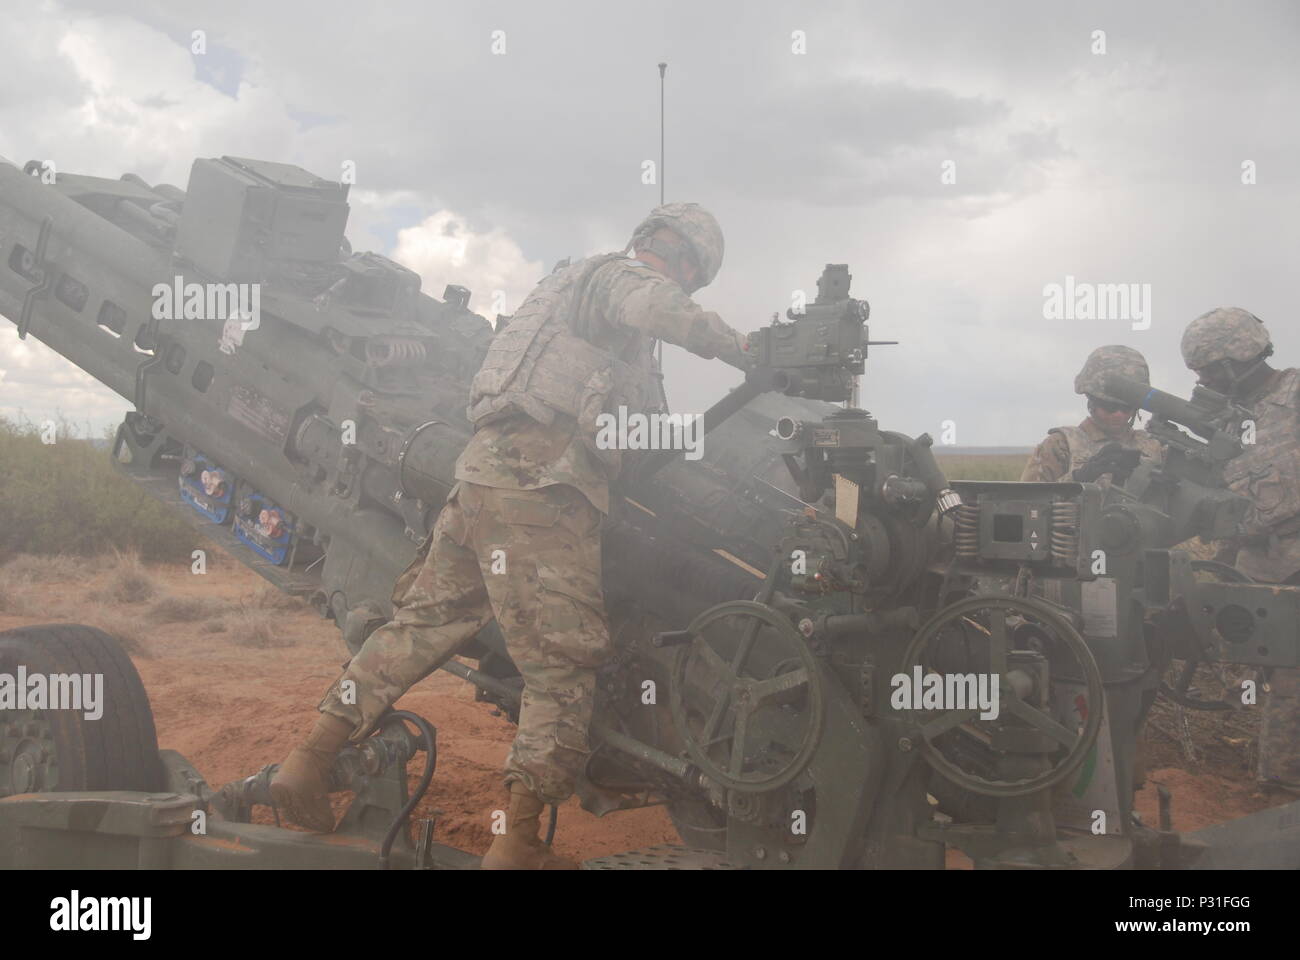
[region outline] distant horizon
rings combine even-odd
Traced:
[[[990,446],[964,445],[962,446],[938,447],[934,448],[937,456],[968,455],[1006,456],[1032,453],[1035,448],[1033,445],[1021,446]],[[68,439],[88,442],[97,448],[108,449],[113,441],[100,437],[74,436]]]

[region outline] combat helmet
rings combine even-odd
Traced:
[[[1205,313],[1190,322],[1182,337],[1181,350],[1186,366],[1195,371],[1226,359],[1244,362],[1254,360],[1266,352],[1271,353],[1271,339],[1267,329],[1259,318],[1242,309],[1220,307]]]
[[[723,260],[724,242],[722,232],[715,218],[697,203],[674,202],[656,207],[637,227],[629,246],[649,251],[672,263],[678,259],[681,248],[666,249],[651,237],[660,228],[670,229],[685,241],[685,248],[698,269],[697,283],[689,292],[709,284],[716,276]]]
[[[1125,402],[1107,394],[1104,389],[1105,379],[1110,376],[1120,376],[1149,386],[1149,367],[1140,351],[1124,345],[1106,345],[1096,349],[1088,357],[1074,382],[1075,392],[1108,403],[1127,407]]]

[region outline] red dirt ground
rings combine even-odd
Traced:
[[[143,648],[131,654],[151,701],[160,747],[181,752],[214,787],[253,773],[269,762],[279,762],[305,736],[318,716],[316,706],[346,658],[336,628],[304,605],[301,610],[269,611],[277,638],[292,645],[256,650],[234,644],[232,628],[220,633],[201,633],[201,622],[149,626]],[[440,808],[434,840],[481,855],[489,845],[492,812],[506,806],[501,770],[516,728],[485,703],[474,702],[472,686],[441,671],[413,688],[396,706],[424,715],[438,731],[438,768],[416,817]],[[588,858],[678,840],[662,808],[647,808],[596,818],[571,801],[561,807],[554,848],[562,856]],[[159,595],[217,597],[233,606],[250,605],[267,582],[237,562],[212,550],[206,575],[196,576],[185,566],[149,568],[160,587]],[[68,611],[59,617],[0,615],[0,630],[37,623],[72,621],[113,628],[112,622],[96,623],[106,608],[86,597],[105,579],[102,575],[86,584],[48,583],[29,587],[36,609]],[[423,771],[421,756],[409,766],[412,788]],[[336,814],[341,815],[351,797],[343,793],[334,798]],[[148,610],[146,604],[115,606],[114,613]],[[269,811],[259,809],[258,822],[272,823]]]
[[[202,632],[203,621],[148,626],[133,658],[151,700],[161,747],[179,751],[200,770],[213,788],[282,759],[315,722],[317,703],[346,658],[336,630],[305,606],[297,610],[265,610],[278,640],[289,645],[256,649],[235,644],[234,625],[224,632]],[[487,704],[475,702],[469,684],[440,672],[412,689],[397,705],[425,716],[438,729],[438,770],[417,817],[441,809],[434,839],[480,855],[489,846],[491,814],[506,802],[499,774],[515,730]],[[1156,825],[1156,784],[1172,789],[1174,828],[1188,831],[1247,814],[1290,799],[1259,792],[1241,764],[1207,762],[1196,770],[1178,769],[1174,750],[1154,751],[1160,769],[1153,770],[1136,804],[1146,823]],[[597,819],[571,800],[560,809],[555,848],[560,855],[582,859],[678,840],[666,814],[660,807],[623,812]],[[102,573],[88,582],[47,582],[30,585],[27,613],[60,610],[59,617],[0,614],[0,630],[56,620],[89,623],[113,630],[112,617],[144,618],[148,603],[115,605],[89,597],[108,576]],[[234,560],[212,550],[207,575],[195,576],[184,566],[150,568],[160,588],[158,596],[217,597],[233,610],[254,605],[266,582]],[[340,816],[350,797],[336,796],[335,811]],[[422,771],[419,758],[411,766],[412,786]]]

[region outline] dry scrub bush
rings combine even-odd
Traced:
[[[293,612],[307,609],[306,605],[301,599],[272,586],[260,586],[246,605],[251,609]]]
[[[4,568],[0,568],[0,614],[15,616],[31,616],[36,612],[37,606],[33,596],[31,579],[22,574],[16,574]]]
[[[153,604],[145,616],[154,624],[182,623],[191,623],[208,619],[225,612],[231,604],[219,598],[171,595],[160,599]]]
[[[0,567],[0,572],[24,577],[33,582],[39,583],[62,582],[83,582],[94,577],[96,572],[86,559],[60,554],[51,555],[35,554],[20,554]]]
[[[138,555],[113,551],[113,565],[103,589],[91,596],[96,599],[111,603],[137,604],[150,600],[157,595],[159,588],[157,582],[140,561]]]
[[[226,620],[235,645],[257,649],[280,648],[294,645],[295,641],[282,630],[277,630],[278,620],[265,610],[243,610],[233,615]]]
[[[138,616],[111,610],[88,608],[78,617],[79,621],[102,630],[117,639],[127,653],[147,657],[151,655],[147,645],[148,627]]]

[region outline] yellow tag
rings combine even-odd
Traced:
[[[836,473],[834,477],[835,485],[835,512],[836,518],[850,527],[855,529],[858,515],[859,499],[859,486],[854,482]]]

